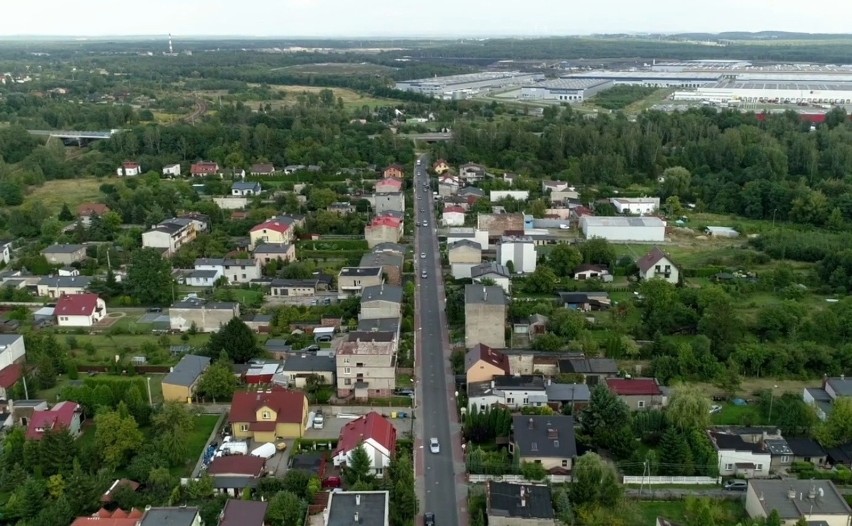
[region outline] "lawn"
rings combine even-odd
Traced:
[[[385,99],[372,97],[347,88],[335,88],[316,86],[284,85],[273,85],[272,88],[286,95],[285,99],[280,101],[263,101],[264,104],[269,103],[274,107],[277,106],[290,105],[296,103],[299,95],[309,93],[318,94],[324,90],[332,90],[335,100],[341,99],[345,108],[350,110],[359,109],[365,105],[372,108],[380,106],[393,106],[399,102],[391,99]],[[262,102],[258,101],[248,101],[246,104],[252,107],[256,107]]]
[[[25,201],[37,201],[46,207],[53,213],[60,213],[63,204],[68,204],[71,211],[75,212],[78,205],[85,202],[99,202],[103,197],[99,189],[102,184],[118,182],[118,178],[104,178],[100,179],[90,178],[82,178],[66,180],[47,180],[43,185],[36,187],[26,196]]]
[[[636,511],[635,516],[637,520],[634,524],[641,525],[654,525],[658,516],[677,523],[683,523],[685,519],[686,500],[676,500],[674,501],[639,501],[631,503]],[[736,524],[738,520],[745,518],[745,511],[742,503],[738,501],[722,500],[713,503],[714,507],[719,510],[725,516],[717,518],[716,524]]]
[[[187,454],[185,462],[183,466],[178,466],[171,469],[172,474],[176,476],[186,476],[190,475],[205,447],[208,439],[213,431],[219,419],[219,415],[200,415],[196,417],[195,427],[187,440]]]
[[[103,334],[86,334],[78,335],[73,335],[81,349],[72,351],[74,358],[81,364],[103,365],[115,359],[115,354],[132,356],[135,352],[140,350],[144,343],[157,343],[157,337],[147,334],[119,334],[115,335]],[[209,334],[188,335],[188,340],[176,337],[171,337],[171,345],[189,345],[195,348],[204,346],[209,338]],[[81,348],[91,342],[95,349],[95,354],[89,354]],[[58,334],[57,337],[61,339],[64,335]],[[169,361],[176,362],[176,359]]]

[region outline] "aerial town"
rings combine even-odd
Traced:
[[[847,41],[781,34],[776,43],[745,33],[468,40],[360,42],[184,38],[82,42],[0,41],[0,525],[41,526],[849,526],[852,522],[852,168],[852,66],[840,65]]]

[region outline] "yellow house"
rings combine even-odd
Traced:
[[[508,357],[484,344],[477,344],[468,351],[465,356],[465,363],[466,379],[468,383],[482,382],[492,380],[494,376],[503,376],[511,374]]]
[[[229,420],[235,437],[241,439],[251,439],[258,442],[272,442],[277,439],[302,437],[308,419],[308,401],[303,392],[283,389],[274,389],[268,392],[236,392],[232,400]]]
[[[444,173],[450,170],[450,167],[447,162],[443,159],[439,159],[438,161],[433,164],[433,171],[439,175]]]
[[[295,223],[296,222],[284,216],[279,216],[270,219],[253,227],[250,231],[250,240],[252,249],[258,245],[267,244],[290,244],[293,240]]]
[[[162,381],[162,389],[164,401],[169,402],[174,402],[191,403],[194,396],[197,385],[203,373],[210,365],[211,359],[208,357],[186,354],[180,361]]]

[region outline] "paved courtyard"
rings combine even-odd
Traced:
[[[337,417],[326,415],[323,429],[308,429],[305,433],[305,438],[310,439],[338,439],[340,434],[340,430],[348,423],[356,419],[356,414],[351,417]],[[408,411],[409,418],[402,418],[390,419],[397,431],[398,438],[408,438],[411,436],[413,421],[411,417],[411,410]]]

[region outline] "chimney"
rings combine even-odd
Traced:
[[[493,379],[490,383],[490,386],[493,390],[495,387],[495,382]]]
[[[808,499],[812,499],[811,500],[815,499],[816,495],[816,489],[815,485],[812,485],[808,493]]]
[[[795,500],[796,496],[796,491],[794,488],[790,488],[787,493],[788,498],[792,500]]]

